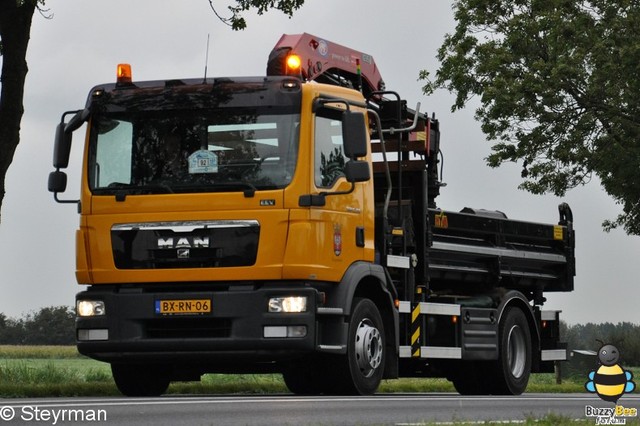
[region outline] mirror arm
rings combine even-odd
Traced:
[[[317,194],[308,194],[300,196],[299,201],[299,206],[302,207],[311,207],[309,206],[321,207],[326,205],[326,197],[336,195],[344,195],[351,194],[355,189],[355,182],[350,182],[351,186],[347,191],[329,192],[323,191]]]
[[[60,199],[58,196],[58,192],[54,192],[53,196],[55,201],[58,203],[63,204],[77,204],[78,206],[78,210],[80,210],[80,200],[68,200]]]
[[[71,111],[65,112],[62,117],[61,122],[63,122],[66,115],[70,114],[74,114],[70,121],[66,124],[64,129],[65,133],[71,133],[81,127],[87,120],[90,114],[90,110],[87,108],[81,110]]]
[[[324,191],[319,193],[318,195],[324,197],[328,196],[341,195],[347,195],[352,193],[355,189],[355,182],[350,182],[351,186],[347,191],[328,192]]]

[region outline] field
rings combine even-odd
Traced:
[[[111,376],[110,365],[81,356],[74,347],[58,346],[0,346],[0,397],[88,396],[119,395]],[[211,374],[203,376],[202,382],[173,383],[167,392],[173,394],[216,394],[239,393],[247,394],[284,393],[288,392],[280,375],[226,375]],[[381,384],[380,392],[390,393],[399,392],[454,392],[453,386],[446,379],[423,379],[408,378],[396,380],[385,381]],[[556,384],[554,374],[534,374],[526,392],[584,392],[584,383],[587,377],[564,381],[561,385]],[[634,377],[640,377],[640,369],[634,369]]]

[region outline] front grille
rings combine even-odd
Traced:
[[[214,221],[141,223],[114,225],[111,230],[112,246],[115,266],[119,269],[168,269],[191,268],[213,268],[247,266],[255,264],[258,248],[260,229],[259,223],[253,220],[237,221]]]

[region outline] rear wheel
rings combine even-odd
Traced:
[[[126,396],[158,396],[163,394],[167,389],[170,383],[169,375],[166,366],[154,365],[122,364],[111,364],[112,374],[117,387],[122,394]]]
[[[353,303],[353,307],[349,325],[347,345],[347,354],[338,360],[337,374],[330,383],[335,386],[335,392],[343,394],[351,394],[366,395],[375,393],[383,376],[386,356],[384,328],[381,316],[377,307],[370,299],[355,298]]]
[[[455,371],[452,372],[450,378],[457,392],[462,395],[487,395],[491,393],[491,387],[492,379],[489,374],[490,366],[487,362],[481,361],[464,361],[455,365]]]
[[[527,386],[531,371],[532,358],[531,339],[531,334],[527,320],[522,310],[515,307],[509,307],[504,313],[499,329],[499,358],[495,367],[495,378],[492,393],[506,395],[518,395],[524,392]]]

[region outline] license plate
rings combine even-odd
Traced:
[[[211,299],[178,299],[176,300],[155,300],[155,310],[156,314],[168,315],[175,314],[202,314],[211,312]]]

